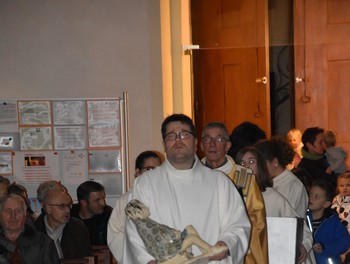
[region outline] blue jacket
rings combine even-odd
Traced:
[[[350,236],[348,232],[346,227],[341,223],[339,218],[336,214],[332,213],[327,219],[322,222],[315,232],[313,232],[314,238],[314,243],[320,243],[323,248],[323,252],[319,253],[314,252],[316,258],[317,264],[327,264],[331,263],[336,264],[341,264],[340,255],[346,251],[350,246]],[[312,216],[308,209],[308,216],[312,224]],[[329,257],[333,261],[329,263]]]

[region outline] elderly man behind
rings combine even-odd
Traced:
[[[60,263],[53,241],[45,235],[33,229],[28,225],[26,225],[26,212],[27,210],[25,201],[21,196],[14,194],[10,194],[0,199],[0,219],[1,223],[0,238],[0,252],[1,256],[0,263],[13,263],[36,264],[56,264]]]
[[[204,166],[195,154],[197,142],[195,128],[190,118],[182,114],[175,114],[166,118],[163,122],[161,130],[163,139],[163,144],[166,154],[166,159],[160,166],[153,170],[144,172],[142,176],[137,178],[130,198],[141,200],[150,210],[151,217],[154,221],[182,231],[187,225],[193,225],[203,240],[210,244],[225,247],[225,251],[210,257],[211,263],[232,264],[242,264],[248,247],[248,242],[250,234],[250,224],[244,204],[238,192],[227,176],[222,172],[210,169]],[[155,258],[148,253],[139,235],[135,225],[131,220],[127,220],[125,231],[123,263],[129,264],[156,264]],[[200,250],[196,247],[192,247],[194,256],[200,256]]]
[[[205,155],[205,157],[202,161],[207,167],[224,172],[232,180],[243,195],[250,221],[252,226],[250,243],[249,248],[250,249],[245,258],[245,264],[251,264],[260,263],[258,264],[268,263],[267,231],[266,224],[266,216],[263,198],[255,177],[252,173],[252,171],[236,164],[231,157],[225,154],[230,149],[231,144],[226,126],[220,122],[211,122],[205,126],[202,133],[201,148]]]
[[[82,221],[78,219],[70,217],[70,210],[72,207],[72,201],[70,196],[65,191],[52,189],[48,191],[43,199],[43,203],[46,216],[40,217],[35,221],[35,225],[38,231],[40,231],[48,235],[55,243],[56,248],[60,258],[76,258],[90,255],[90,246],[89,231]]]

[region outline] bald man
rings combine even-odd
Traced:
[[[72,199],[67,193],[61,190],[49,190],[45,196],[43,201],[45,216],[37,219],[35,222],[36,229],[46,234],[55,242],[56,248],[60,258],[77,258],[90,255],[90,246],[89,231],[82,221],[70,216],[70,210],[72,207]]]

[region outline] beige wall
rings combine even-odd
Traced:
[[[97,0],[69,0],[51,1],[43,0],[29,1],[13,0],[0,2],[0,79],[1,99],[64,98],[94,98],[122,96],[124,91],[129,93],[130,141],[130,159],[133,173],[134,160],[139,152],[148,149],[157,149],[162,151],[160,128],[163,116],[161,50],[160,17],[160,0]]]

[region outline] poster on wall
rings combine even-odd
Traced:
[[[52,145],[52,132],[51,127],[22,127],[24,128],[20,128],[20,146],[21,150],[50,150],[53,148]]]
[[[61,182],[67,189],[73,200],[76,201],[77,199],[76,190],[81,183],[89,180],[88,173],[88,155],[86,150],[74,150],[70,151],[58,151],[59,159],[59,165],[61,178]]]
[[[86,118],[86,105],[84,101],[57,100],[59,101],[53,101],[53,117],[54,125],[83,125],[87,122],[85,122]]]
[[[113,147],[120,146],[120,118],[119,114],[120,110],[119,105],[119,101],[115,100],[111,101],[87,101],[88,121],[88,132],[89,146],[90,148],[105,147]]]
[[[47,151],[41,152],[38,151],[34,152],[16,152],[13,157],[14,167],[14,178],[16,182],[26,185],[31,184],[37,185],[43,181],[52,180],[60,180],[59,173],[59,161],[57,152]]]
[[[19,119],[19,124],[22,125],[50,125],[51,123],[51,112],[50,101],[19,101],[18,103]]]
[[[56,99],[14,100],[0,101],[0,174],[9,176],[10,180],[24,185],[27,189],[29,197],[36,203],[36,190],[40,183],[49,180],[59,181],[67,188],[73,199],[76,199],[76,188],[83,182],[90,179],[98,181],[105,186],[107,196],[118,197],[122,195],[124,190],[125,175],[123,170],[122,161],[123,149],[121,136],[121,98],[110,98],[108,99]]]
[[[89,172],[92,173],[116,173],[121,172],[121,159],[120,150],[93,150],[89,151]]]
[[[87,151],[80,151],[74,150],[76,151],[62,151],[58,152],[59,156],[59,160],[61,171],[61,180],[62,184],[67,186],[74,184],[79,184],[84,181],[88,180],[88,156]]]
[[[12,156],[12,152],[10,151],[1,151],[0,154],[0,174],[3,175],[12,175],[13,173],[13,169],[12,165],[13,163]]]
[[[1,102],[0,100],[0,132],[13,132],[17,131],[18,127],[17,114],[17,106],[16,101],[12,100],[6,101],[2,100]]]
[[[57,150],[61,150],[82,149],[86,149],[86,128],[83,126],[58,126],[60,127],[55,126],[54,129],[54,148]]]

